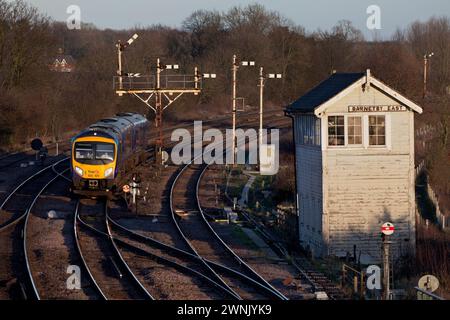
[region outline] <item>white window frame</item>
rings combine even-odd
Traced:
[[[388,113],[371,113],[366,115],[367,119],[367,128],[365,134],[366,132],[367,138],[367,148],[372,149],[386,149],[390,150],[391,148],[391,136],[390,131],[391,133],[390,118],[390,114]],[[369,124],[369,116],[384,116],[385,118],[385,144],[383,145],[370,145]]]
[[[349,148],[362,148],[364,145],[364,122],[363,115],[357,114],[347,114],[345,117],[344,121],[345,129],[345,146]],[[361,118],[361,143],[359,144],[348,144],[348,118],[351,117],[357,117]]]
[[[347,143],[346,139],[347,135],[346,128],[346,115],[344,114],[328,114],[325,116],[326,130],[326,144],[327,148],[334,148],[338,149],[347,147]],[[329,131],[328,125],[329,121],[328,122],[328,117],[332,117],[333,116],[344,116],[344,145],[329,145],[328,135]]]
[[[364,149],[384,149],[391,150],[391,120],[390,113],[380,112],[374,113],[333,113],[325,114],[322,118],[321,126],[322,138],[322,149],[351,150]],[[344,145],[340,146],[330,146],[328,143],[328,116],[344,116]],[[385,145],[369,145],[369,117],[374,115],[385,116]],[[357,144],[348,145],[348,117],[361,117],[362,135],[362,144],[355,145]]]

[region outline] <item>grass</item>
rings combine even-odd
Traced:
[[[266,198],[262,192],[263,191],[272,191],[270,186],[273,181],[273,176],[255,176],[255,180],[249,193],[249,206],[255,211],[270,211],[274,208],[274,204],[271,196],[270,195]],[[257,201],[259,203],[259,207],[257,209],[256,205]]]
[[[231,174],[228,181],[228,195],[232,198],[236,197],[236,198],[240,199],[243,187],[244,187],[248,180],[247,176],[242,174],[242,169],[239,167],[232,169]]]
[[[238,226],[234,225],[232,228],[232,235],[235,240],[245,246],[253,250],[256,250],[260,248],[248,237],[248,236],[242,229],[240,226]]]

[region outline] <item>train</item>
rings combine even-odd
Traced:
[[[73,194],[95,197],[100,196],[111,196],[118,192],[123,181],[138,163],[144,160],[149,138],[150,124],[146,117],[137,113],[126,112],[117,114],[113,117],[103,119],[91,125],[76,135],[71,140],[71,173],[72,181],[70,189]]]

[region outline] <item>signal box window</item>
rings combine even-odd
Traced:
[[[348,142],[348,145],[361,145],[362,143],[362,124],[361,117],[351,116],[350,115],[347,119]]]
[[[383,115],[378,115],[376,116],[369,116],[369,145],[374,146],[384,146],[386,142],[385,123],[385,116]]]
[[[344,116],[328,116],[328,145],[331,146],[341,146],[345,145],[345,133],[344,120]]]

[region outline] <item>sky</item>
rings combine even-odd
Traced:
[[[225,11],[234,6],[244,6],[254,3],[260,3],[268,9],[277,11],[297,24],[302,26],[311,32],[318,29],[329,30],[340,20],[349,20],[370,40],[374,35],[374,30],[369,30],[366,23],[369,16],[366,12],[369,5],[377,5],[380,9],[380,15],[381,29],[376,31],[378,38],[389,39],[398,27],[404,28],[414,21],[426,21],[431,17],[444,15],[450,18],[450,0],[162,0],[158,1],[154,0],[24,0],[35,6],[42,12],[59,21],[64,21],[71,15],[65,12],[70,5],[79,5],[81,13],[81,21],[95,24],[99,28],[125,29],[137,26],[148,26],[154,24],[161,24],[173,27],[180,27],[183,20],[196,10],[201,9]]]

